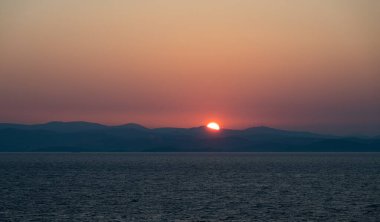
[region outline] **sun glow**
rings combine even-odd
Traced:
[[[207,126],[209,129],[216,130],[220,130],[220,127],[218,123],[214,122],[211,122],[207,124]]]

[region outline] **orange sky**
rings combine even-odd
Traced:
[[[162,0],[132,0],[128,1],[74,0],[2,0],[0,6],[0,122],[19,122],[32,123],[56,120],[83,120],[111,124],[137,122],[150,127],[165,126],[199,126],[210,120],[221,121],[224,127],[237,128],[259,125],[342,134],[380,134],[380,2],[373,0],[308,0],[274,1],[232,0],[204,0],[200,1]]]

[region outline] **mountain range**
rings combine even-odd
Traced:
[[[108,126],[96,123],[79,122],[53,122],[29,125],[22,124],[0,123],[0,152],[380,152],[380,136],[374,137],[346,137],[276,129],[263,126],[247,128],[242,130],[224,129],[217,131],[211,130],[204,126],[189,128],[149,128],[133,123],[115,126]]]

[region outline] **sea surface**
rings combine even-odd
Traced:
[[[375,153],[0,153],[0,221],[380,221],[380,153]]]

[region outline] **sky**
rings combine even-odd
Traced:
[[[113,125],[134,122],[150,127],[172,126],[177,127],[189,127],[203,125],[210,121],[216,121],[226,128],[243,128],[262,125],[287,129],[339,134],[380,135],[380,1],[374,0],[264,0],[260,1],[248,0],[109,0],[105,1],[97,0],[1,0],[0,5],[0,122],[38,123],[56,120],[65,121],[90,121]]]

